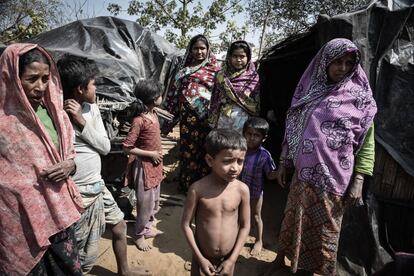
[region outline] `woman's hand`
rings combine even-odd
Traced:
[[[346,201],[351,205],[356,206],[363,205],[362,198],[362,192],[364,180],[364,175],[359,173],[355,173],[353,180],[349,186]]]
[[[155,151],[151,152],[151,153],[149,157],[153,160],[151,161],[156,165],[160,164],[161,163],[163,158],[162,151]]]
[[[282,163],[280,163],[278,168],[276,172],[276,178],[279,185],[283,188],[285,188],[286,182],[286,169]]]
[[[82,114],[82,108],[80,104],[75,100],[71,99],[67,99],[69,100],[65,100],[64,105],[64,109],[70,116],[74,124],[79,127],[82,132],[84,125],[85,127],[86,122]]]
[[[76,168],[75,163],[73,159],[69,159],[64,161],[63,161],[41,171],[40,174],[41,177],[44,177],[51,181],[58,182],[65,180],[69,177],[69,176],[75,169]]]

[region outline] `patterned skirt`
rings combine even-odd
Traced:
[[[341,196],[331,194],[326,192],[319,188],[307,183],[295,180],[292,184],[287,203],[279,237],[279,252],[284,253],[291,261],[291,269],[293,273],[300,269],[323,275],[335,275],[336,271],[336,259],[342,219],[345,207]]]
[[[75,236],[75,228],[72,226],[56,234],[49,238],[51,244],[41,259],[28,275],[29,276],[44,276],[48,275],[52,276],[67,276],[65,275],[79,276],[83,275],[81,268],[81,264],[78,252],[77,244]]]
[[[191,184],[200,179],[209,173],[209,168],[205,161],[205,151],[204,147],[205,139],[211,129],[208,124],[207,119],[200,119],[198,115],[187,102],[180,103],[180,168],[181,166],[179,180],[181,189],[186,191]]]

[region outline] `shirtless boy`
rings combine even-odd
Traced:
[[[211,168],[211,173],[190,186],[182,218],[182,228],[193,253],[191,275],[233,275],[236,261],[249,233],[250,223],[249,189],[247,185],[237,179],[242,169],[245,155],[247,148],[245,138],[236,131],[224,129],[211,130],[206,139],[206,162]],[[195,229],[193,234],[191,223],[195,216]]]

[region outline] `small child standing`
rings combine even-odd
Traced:
[[[158,205],[160,194],[160,184],[163,178],[163,162],[160,132],[160,127],[157,115],[153,108],[160,106],[162,99],[162,90],[159,84],[149,81],[144,80],[137,83],[134,92],[137,101],[134,103],[136,112],[131,128],[126,138],[123,142],[123,148],[126,153],[135,157],[132,165],[130,174],[135,187],[137,202],[137,216],[135,226],[135,236],[134,240],[139,250],[147,251],[151,248],[146,239],[155,237],[158,233],[151,230],[151,226],[153,222],[155,213],[158,209]]]
[[[269,126],[265,119],[257,117],[250,117],[245,123],[243,129],[243,134],[247,142],[247,151],[242,172],[239,179],[249,186],[250,194],[250,204],[256,225],[256,240],[251,253],[253,255],[257,255],[261,252],[262,248],[263,223],[261,215],[263,200],[263,191],[265,178],[272,180],[276,180],[276,167],[271,155],[262,145],[267,137]]]
[[[246,141],[241,134],[234,130],[224,129],[215,129],[210,132],[206,138],[205,148],[207,153],[205,158],[212,171],[211,173],[190,186],[182,217],[182,228],[185,236],[193,252],[191,275],[233,275],[236,261],[249,233],[250,225],[249,191],[247,186],[237,179],[242,169],[247,146]],[[195,216],[195,229],[194,234],[190,224]]]

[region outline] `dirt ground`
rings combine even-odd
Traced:
[[[163,234],[149,240],[153,247],[150,251],[146,252],[139,251],[134,244],[131,237],[134,226],[134,221],[128,221],[127,245],[128,257],[130,266],[142,265],[154,275],[167,276],[184,275],[190,275],[189,269],[192,254],[180,228],[180,223],[185,195],[178,191],[178,183],[174,180],[178,171],[178,148],[177,144],[178,138],[178,131],[176,130],[163,140],[165,170],[166,178],[161,185],[161,209],[156,216],[158,221],[155,228],[163,232]],[[264,197],[264,203],[262,213],[264,224],[264,249],[259,257],[254,257],[249,254],[254,242],[254,238],[250,236],[237,261],[235,275],[240,276],[251,276],[263,274],[276,256],[276,240],[288,191],[283,190],[275,183],[266,183]],[[114,275],[116,271],[116,263],[111,243],[111,232],[106,231],[100,243],[100,252],[98,260],[90,275]],[[286,269],[273,274],[277,276],[292,275]]]

